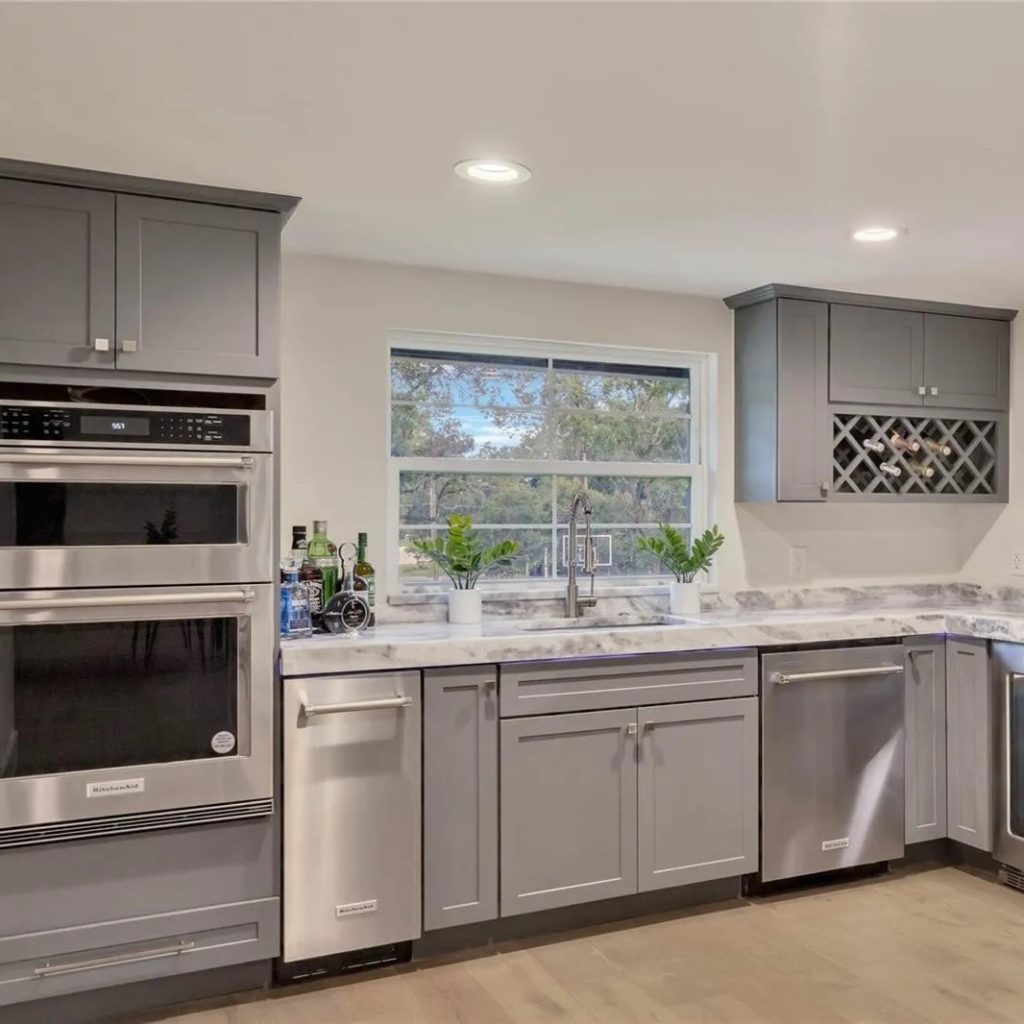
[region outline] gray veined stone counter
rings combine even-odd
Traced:
[[[1024,604],[1008,604],[995,600],[990,603],[952,604],[945,606],[925,601],[916,606],[876,608],[857,606],[776,610],[735,610],[705,613],[696,621],[633,627],[582,628],[547,631],[528,630],[500,618],[472,627],[433,623],[383,625],[353,640],[329,635],[282,642],[282,667],[284,676],[494,663],[514,661],[707,650],[734,647],[760,647],[892,637],[941,634],[1024,642]]]

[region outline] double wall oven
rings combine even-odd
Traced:
[[[0,847],[267,814],[272,810],[273,660],[275,630],[272,537],[274,499],[271,414],[264,411],[155,406],[0,401]]]

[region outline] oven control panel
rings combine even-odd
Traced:
[[[202,411],[167,411],[159,409],[121,410],[88,406],[23,406],[0,404],[0,440],[26,441],[47,444],[66,442],[105,444],[152,444],[170,446],[247,446],[251,443],[250,417],[243,413],[210,413]]]

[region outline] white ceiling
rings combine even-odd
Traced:
[[[530,4],[0,4],[0,155],[297,194],[305,198],[286,231],[287,248],[392,261],[721,295],[771,280],[1003,305],[1024,305],[1024,5]],[[451,174],[455,161],[477,155],[514,157],[534,169],[531,183],[504,191],[475,186]],[[866,248],[848,241],[850,228],[877,221],[908,227],[910,234],[890,247]]]

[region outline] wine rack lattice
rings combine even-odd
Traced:
[[[844,413],[833,415],[833,491],[838,494],[919,495],[991,495],[997,491],[997,423],[993,420],[920,417],[914,416]],[[918,452],[896,449],[889,441],[895,433],[908,442],[916,442],[922,446]],[[950,455],[928,451],[925,440],[950,448]],[[883,461],[900,468],[900,476],[888,475],[880,467]],[[880,453],[865,448],[864,442],[884,444],[884,451]],[[925,467],[932,467],[933,475],[927,478],[921,471]]]

